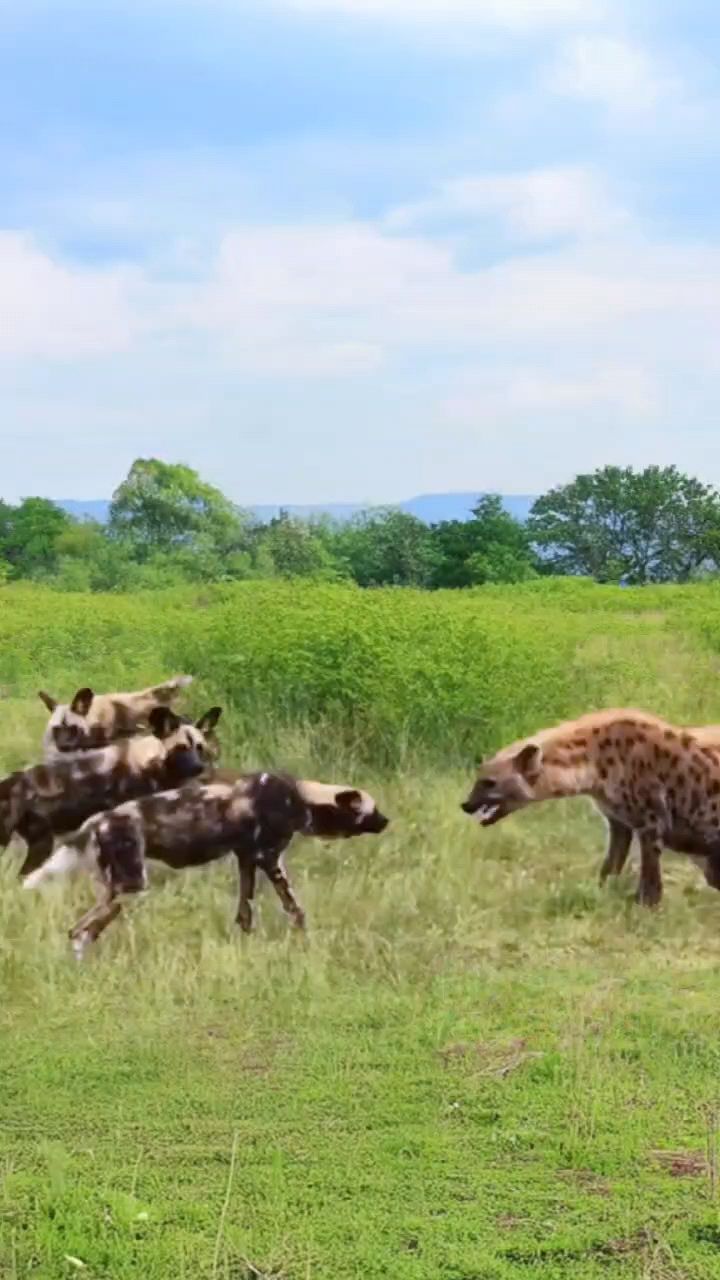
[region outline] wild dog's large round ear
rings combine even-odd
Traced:
[[[337,793],[335,800],[336,805],[341,808],[357,811],[362,807],[362,795],[357,789],[350,789]]]
[[[206,712],[196,723],[196,728],[203,733],[208,733],[214,729],[222,715],[222,707],[216,706]]]
[[[94,698],[94,693],[92,689],[86,687],[79,690],[74,696],[70,705],[70,708],[72,712],[84,718],[88,715]]]
[[[153,735],[162,740],[170,736],[182,723],[182,719],[167,707],[155,707],[148,716],[148,722]]]
[[[536,743],[527,743],[513,759],[513,765],[516,771],[522,775],[529,782],[536,781],[540,774],[542,767],[543,755],[541,746]]]
[[[38,696],[45,706],[48,711],[52,714],[58,705],[57,700],[43,690],[38,691]]]

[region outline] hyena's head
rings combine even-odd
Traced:
[[[219,746],[214,731],[222,713],[222,707],[213,707],[194,723],[165,707],[157,707],[149,714],[150,729],[154,736],[161,740],[165,749],[164,772],[168,788],[177,786],[198,776],[213,766],[219,751]]]
[[[97,822],[93,834],[96,847],[96,859],[99,875],[114,895],[138,893],[146,890],[148,882],[144,851],[145,844],[141,822],[137,813],[117,810],[101,817]]]
[[[518,748],[502,752],[481,765],[477,779],[467,799],[460,807],[483,826],[488,827],[537,800],[536,787],[542,773],[542,748],[538,743],[529,742]]]
[[[381,834],[388,826],[390,820],[381,812],[372,796],[366,792],[358,789],[334,786],[308,781],[299,781],[298,790],[307,807],[308,817],[304,834],[327,839],[345,839],[365,834]]]
[[[95,696],[92,689],[86,687],[77,691],[70,704],[61,704],[45,691],[40,691],[38,695],[51,714],[44,734],[44,753],[47,761],[65,758],[81,752],[102,747],[108,744],[109,739],[100,726],[90,724],[88,718]]]

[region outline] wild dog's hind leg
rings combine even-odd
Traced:
[[[115,898],[104,902],[97,903],[81,917],[69,932],[76,958],[81,961],[88,946],[96,941],[103,932],[122,911],[122,903]]]
[[[609,840],[607,852],[600,873],[600,883],[604,884],[610,875],[619,876],[623,870],[630,851],[633,833],[631,828],[613,818],[608,818]]]
[[[265,873],[270,880],[280,900],[284,910],[291,918],[297,929],[304,930],[306,921],[304,911],[293,894],[286,871],[283,865],[281,853],[271,855],[266,854],[262,859],[261,864]]]
[[[240,880],[240,894],[236,921],[244,933],[250,933],[252,929],[252,901],[254,897],[256,881],[256,865],[253,857],[248,858],[236,850]]]
[[[17,832],[27,844],[27,851],[19,873],[22,878],[39,868],[49,858],[53,851],[54,841],[53,832],[45,820],[32,814],[24,817],[18,825]]]

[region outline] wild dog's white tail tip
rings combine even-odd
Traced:
[[[35,889],[47,880],[60,877],[76,869],[80,862],[79,856],[76,850],[68,846],[60,846],[53,853],[41,866],[26,876],[22,883],[24,889]]]
[[[193,683],[194,676],[190,675],[181,675],[174,678],[169,682],[172,687],[178,689],[182,689],[187,687]]]

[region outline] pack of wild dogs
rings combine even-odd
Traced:
[[[238,926],[250,933],[257,872],[265,874],[295,927],[305,928],[305,915],[291,888],[283,857],[295,835],[331,840],[382,833],[390,823],[367,790],[300,779],[278,771],[242,772],[221,767],[217,729],[223,709],[214,705],[195,721],[172,708],[193,677],[180,675],[143,691],[97,695],[84,687],[65,705],[44,692],[39,695],[50,714],[43,740],[43,762],[0,779],[0,847],[17,837],[27,845],[20,873],[26,889],[78,870],[89,876],[95,888],[95,903],[69,931],[78,959],[122,911],[124,897],[148,889],[147,861],[158,861],[176,870],[207,865],[231,853],[239,870]],[[588,796],[606,819],[610,838],[599,878],[622,873],[635,836],[640,850],[639,903],[657,907],[662,897],[661,857],[665,847],[694,859],[711,887],[720,889],[720,724],[685,729],[638,710],[605,710],[543,730],[498,752],[482,764],[462,810],[485,828],[530,805],[551,799]]]

